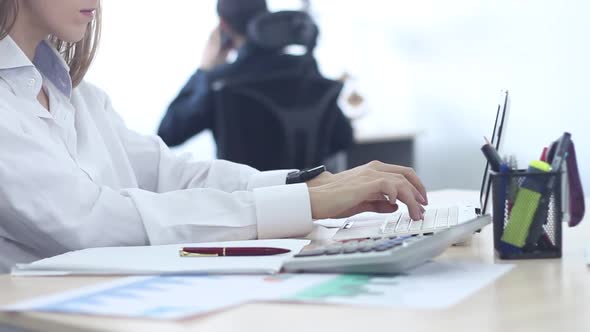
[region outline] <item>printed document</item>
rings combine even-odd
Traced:
[[[254,301],[271,301],[332,304],[423,309],[440,309],[458,303],[509,271],[513,265],[505,265],[447,261],[427,263],[403,275],[395,276],[348,275],[328,274],[279,274],[263,276],[249,275],[217,276],[176,276],[130,277],[17,304],[0,309],[4,311],[32,311],[158,319],[180,319]]]

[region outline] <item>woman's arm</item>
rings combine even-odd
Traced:
[[[114,188],[94,182],[76,163],[59,144],[41,139],[36,134],[23,130],[17,112],[0,105],[0,143],[0,213],[3,221],[0,227],[0,234],[27,247],[44,257],[87,247],[156,244],[297,236],[304,235],[311,230],[311,211],[307,187],[303,184],[290,186],[269,187],[247,190],[249,186],[256,187],[256,171],[242,167],[229,167],[190,163],[176,159],[158,139],[142,138],[129,131],[122,139],[141,188]],[[152,174],[156,190],[150,190],[147,178]],[[236,175],[230,168],[241,172]],[[281,206],[288,209],[280,212]],[[228,189],[238,189],[229,193]]]
[[[88,85],[84,88],[91,90],[85,94],[93,93],[103,106],[110,126],[117,135],[125,150],[127,156],[137,178],[140,188],[153,192],[162,193],[193,188],[210,188],[228,192],[246,190],[251,191],[258,188],[283,185],[285,184],[287,173],[293,170],[282,170],[262,172],[248,166],[222,160],[200,161],[191,161],[190,154],[178,156],[172,152],[158,137],[150,135],[142,135],[127,128],[123,121],[113,108],[109,98],[99,90]]]

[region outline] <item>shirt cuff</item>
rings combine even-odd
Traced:
[[[248,183],[248,190],[251,191],[257,188],[267,187],[274,186],[285,185],[288,173],[296,170],[276,170],[274,171],[270,171],[260,172],[252,175]]]
[[[263,239],[293,237],[305,236],[312,231],[312,225],[311,206],[307,184],[298,184],[267,187],[254,189],[254,194],[256,205],[257,227],[258,238]]]

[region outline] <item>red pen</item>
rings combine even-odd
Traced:
[[[227,256],[260,256],[275,255],[290,252],[289,249],[266,247],[184,247],[179,251],[180,257],[204,257]]]
[[[548,149],[547,147],[544,147],[540,158],[541,161],[545,161],[546,163],[547,159]]]

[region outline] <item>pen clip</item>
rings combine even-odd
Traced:
[[[217,253],[213,254],[208,254],[190,253],[185,251],[181,249],[180,251],[179,249],[179,255],[182,257],[215,257],[219,256]]]

